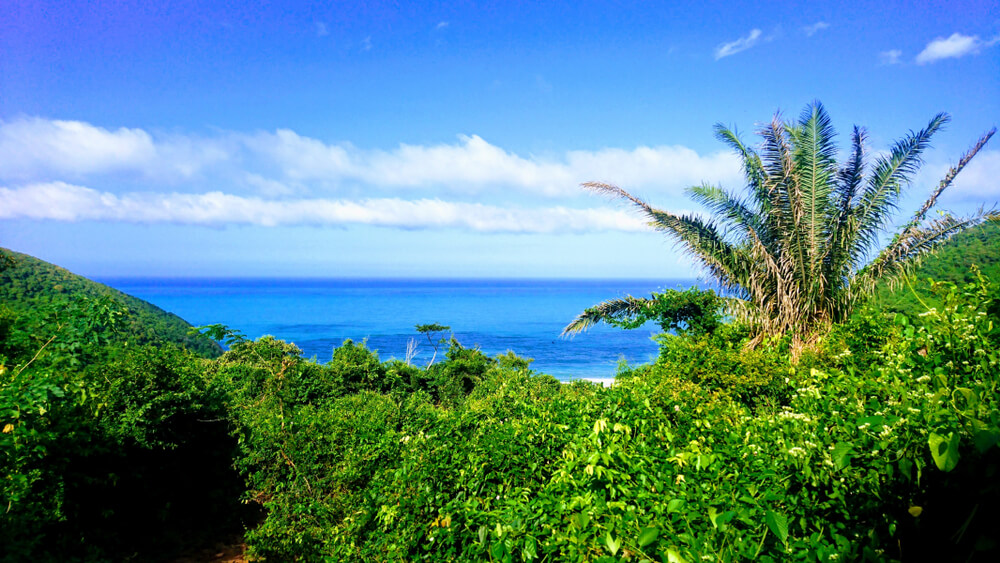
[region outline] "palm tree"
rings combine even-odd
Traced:
[[[711,219],[659,210],[615,185],[587,182],[584,187],[630,201],[649,221],[650,225],[674,238],[730,296],[731,313],[750,324],[753,335],[751,346],[767,336],[791,333],[798,345],[809,341],[832,323],[844,321],[880,281],[900,281],[925,254],[955,234],[986,219],[990,214],[982,209],[966,218],[946,214],[927,220],[940,195],[996,131],[993,127],[952,167],[924,203],[884,247],[880,243],[903,191],[921,164],[921,155],[933,134],[950,120],[946,114],[937,114],[926,127],[896,142],[888,153],[870,157],[866,151],[866,131],[854,126],[848,160],[838,166],[834,130],[823,106],[817,101],[805,108],[798,121],[785,123],[778,114],[758,132],[763,140],[758,150],[747,146],[735,131],[718,123],[715,136],[740,155],[746,186],[741,196],[707,183],[689,188],[688,194],[711,212]],[[564,334],[578,332],[613,315],[634,315],[652,304],[631,296],[599,304],[585,311],[564,329]]]

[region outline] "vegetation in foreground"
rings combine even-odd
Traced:
[[[856,314],[792,364],[787,336],[745,351],[750,330],[704,318],[694,324],[704,329],[660,336],[662,355],[654,365],[623,369],[611,389],[581,382],[566,385],[529,369],[529,362],[510,354],[492,359],[452,341],[444,359],[424,368],[396,360],[382,361],[363,345],[346,341],[326,364],[304,359],[293,345],[268,337],[251,342],[229,332],[229,350],[216,360],[200,357],[169,343],[134,345],[115,337],[105,308],[90,306],[64,309],[60,331],[42,340],[9,320],[1,327],[0,456],[0,560],[109,561],[167,560],[188,545],[245,529],[250,556],[263,561],[641,561],[834,560],[991,559],[999,551],[988,508],[997,504],[1000,334],[986,279],[967,285],[935,284],[928,301],[934,308],[916,315]]]

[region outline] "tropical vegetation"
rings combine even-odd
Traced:
[[[907,223],[883,246],[883,235],[934,134],[950,120],[946,114],[935,115],[926,127],[895,142],[888,153],[870,158],[865,129],[853,127],[848,160],[838,165],[836,135],[829,116],[819,101],[807,106],[796,122],[784,122],[779,114],[759,130],[762,141],[759,149],[747,146],[736,131],[718,123],[714,133],[740,156],[746,185],[742,195],[706,183],[689,189],[688,194],[712,214],[711,220],[696,214],[680,215],[657,209],[615,185],[593,182],[584,186],[629,201],[648,219],[651,226],[675,239],[704,269],[711,279],[727,293],[729,310],[753,328],[752,345],[767,337],[790,334],[797,343],[813,341],[833,324],[843,322],[882,282],[896,283],[912,270],[922,257],[955,234],[984,221],[989,215],[984,209],[963,218],[946,213],[927,219],[942,194],[996,131],[991,129],[953,166]],[[587,310],[565,328],[574,333],[615,315],[631,316],[658,301],[629,298],[610,301]]]

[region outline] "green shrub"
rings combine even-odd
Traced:
[[[714,333],[700,336],[659,335],[655,338],[661,347],[655,369],[676,373],[681,378],[706,387],[726,392],[744,404],[752,407],[780,405],[786,401],[789,393],[788,380],[790,365],[789,357],[776,346],[759,346],[753,349],[746,349],[746,334],[739,327],[724,326]]]
[[[204,360],[176,348],[115,346],[87,325],[96,320],[85,307],[60,313],[48,339],[30,356],[15,357],[0,375],[0,467],[0,498],[7,509],[0,516],[0,561],[120,560],[135,557],[151,560],[170,557],[195,542],[239,529],[241,482],[232,468],[233,447],[221,405],[205,392]]]

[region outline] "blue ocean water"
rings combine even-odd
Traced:
[[[189,279],[167,278],[105,278],[98,281],[157,305],[196,326],[220,323],[254,338],[269,334],[297,344],[306,356],[328,362],[334,348],[347,339],[364,341],[384,359],[405,357],[408,341],[414,338],[419,347],[413,363],[426,364],[434,354],[425,337],[414,330],[417,324],[437,323],[450,326],[455,338],[465,347],[478,347],[491,356],[511,350],[523,357],[533,358],[532,369],[565,380],[580,378],[604,379],[613,377],[621,357],[630,364],[647,363],[656,357],[657,345],[649,338],[659,328],[651,323],[639,329],[627,331],[601,325],[572,338],[560,338],[561,329],[586,307],[627,294],[641,296],[657,290],[685,288],[695,284],[694,280],[547,280],[311,279]]]

